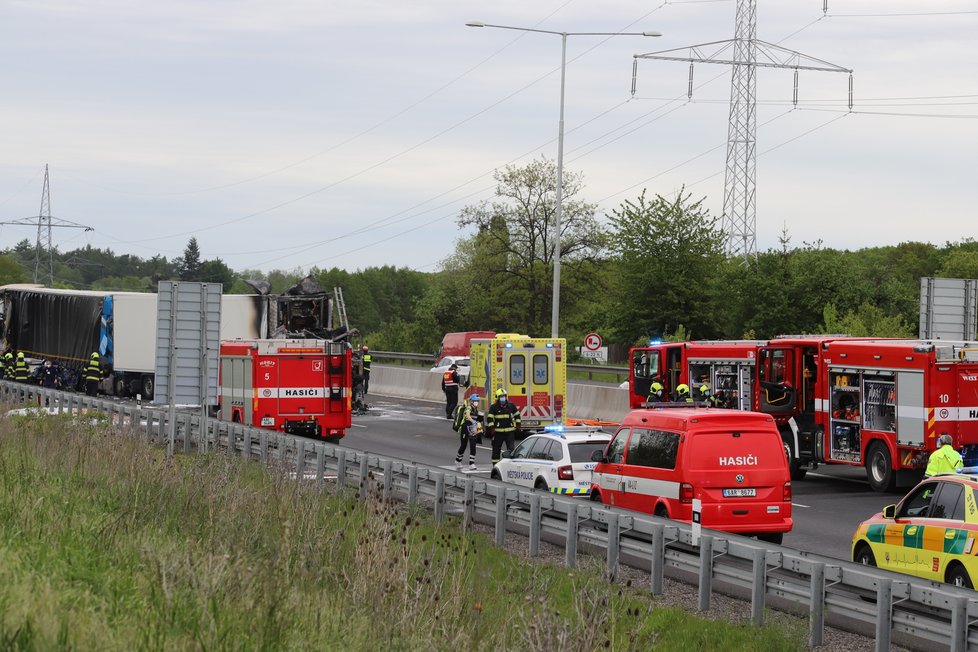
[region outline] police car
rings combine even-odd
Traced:
[[[971,467],[961,474],[944,474],[925,479],[897,504],[888,506],[859,525],[852,538],[852,557],[855,562],[973,589],[978,573],[978,506],[975,492],[978,487],[978,469]]]
[[[593,426],[549,426],[544,432],[527,437],[511,452],[507,451],[502,454],[503,458],[493,467],[491,478],[562,495],[586,496],[590,494],[592,471],[596,464],[590,459],[595,451],[603,451],[612,437]]]

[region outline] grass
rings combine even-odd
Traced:
[[[385,500],[372,491],[368,501],[286,478],[286,474],[220,455],[188,455],[167,459],[160,449],[102,427],[58,416],[0,420],[0,649],[25,650],[225,650],[602,650],[660,649],[667,650],[795,650],[804,648],[805,631],[714,622],[658,605],[644,593],[604,581],[599,567],[573,571],[512,557],[452,518],[439,527],[425,514]]]

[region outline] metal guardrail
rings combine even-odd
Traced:
[[[0,399],[9,402],[48,402],[59,411],[78,414],[84,409],[104,412],[111,423],[127,427],[147,440],[166,444],[170,452],[218,452],[275,465],[298,477],[321,484],[330,479],[340,488],[356,487],[362,499],[373,486],[387,498],[394,497],[429,508],[437,522],[449,514],[494,525],[495,543],[502,545],[507,530],[527,534],[529,556],[538,555],[541,539],[564,546],[566,567],[575,567],[580,547],[603,554],[609,575],[615,576],[621,562],[650,571],[648,589],[653,596],[664,592],[664,575],[696,578],[700,611],[709,611],[713,592],[718,589],[750,598],[752,624],[762,625],[766,607],[809,614],[809,645],[822,645],[826,622],[847,630],[874,633],[876,650],[888,650],[891,642],[935,645],[962,652],[978,644],[978,598],[973,591],[810,554],[729,534],[705,530],[697,542],[690,525],[518,487],[512,485],[235,423],[204,419],[197,413],[177,413],[172,423],[165,408],[140,408],[135,405],[0,381]]]
[[[593,380],[596,374],[606,375],[613,374],[616,378],[615,382],[619,383],[628,379],[629,367],[599,365],[595,364],[582,364],[567,364],[568,371],[583,373],[587,374],[588,380]],[[402,365],[406,362],[417,362],[433,365],[436,356],[427,354],[404,353],[400,352],[370,351],[374,360],[387,362],[391,361]]]

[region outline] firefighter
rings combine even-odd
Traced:
[[[686,384],[679,384],[676,388],[676,401],[678,402],[693,403],[693,399],[690,393],[690,387]]]
[[[704,382],[697,389],[699,396],[699,401],[706,403],[709,407],[716,407],[718,404],[718,399],[711,393],[711,389],[708,383]]]
[[[521,421],[519,409],[513,404],[508,401],[508,395],[504,389],[498,389],[496,393],[496,402],[488,409],[486,417],[486,427],[492,441],[491,463],[495,464],[500,461],[502,445],[505,442],[508,451],[513,451],[515,447],[516,432],[520,429]]]
[[[446,418],[453,419],[453,413],[458,403],[458,395],[459,377],[457,371],[457,365],[453,363],[443,375],[441,386],[446,398]]]
[[[8,350],[3,357],[3,373],[6,380],[14,380],[14,365],[15,367],[14,357],[12,351]]]
[[[45,360],[41,370],[39,382],[42,387],[50,389],[54,389],[60,386],[60,380],[57,369],[53,365],[51,360]]]
[[[475,463],[476,457],[476,446],[481,436],[483,416],[478,413],[479,395],[471,395],[466,403],[455,409],[462,412],[459,419],[460,423],[458,430],[461,440],[455,459],[456,468],[461,470],[463,457],[466,447],[469,447],[469,471],[478,470]]]
[[[29,375],[29,369],[23,352],[18,352],[14,368],[14,379],[18,382],[27,382]]]
[[[938,440],[938,449],[930,454],[928,464],[925,471],[924,477],[931,477],[935,475],[946,473],[954,473],[963,468],[963,462],[962,457],[953,447],[953,439],[949,433],[942,433]]]
[[[89,362],[84,371],[84,378],[86,385],[86,395],[94,397],[98,395],[98,386],[101,379],[101,372],[100,357],[98,352],[93,352]]]
[[[365,344],[362,348],[362,358],[363,380],[363,392],[365,396],[369,390],[369,383],[371,368],[372,357],[367,346]]]
[[[658,382],[653,382],[650,387],[650,393],[647,400],[652,403],[658,403],[665,402],[665,391],[663,385]]]

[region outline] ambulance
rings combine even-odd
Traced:
[[[541,430],[551,424],[561,423],[566,420],[567,406],[566,340],[562,338],[534,338],[519,334],[498,334],[494,337],[473,339],[470,344],[470,384],[466,391],[466,397],[477,394],[480,398],[480,412],[485,412],[493,401],[497,390],[502,389],[507,392],[508,400],[520,409],[522,430]]]
[[[220,415],[221,419],[293,434],[324,439],[331,442],[338,442],[352,423],[352,352],[348,343],[311,339],[222,340],[220,350]]]

